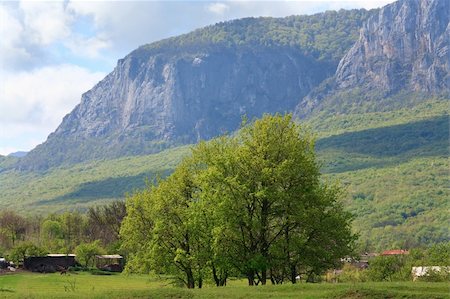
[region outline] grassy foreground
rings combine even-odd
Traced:
[[[169,280],[143,275],[121,275],[101,276],[84,273],[62,276],[58,274],[43,274],[21,273],[17,274],[0,276],[0,298],[148,298],[356,298],[450,298],[449,284],[442,283],[407,282],[375,283],[340,284],[323,283],[319,284],[301,284],[293,285],[289,284],[275,286],[271,285],[254,287],[247,287],[244,280],[231,280],[228,286],[221,288],[207,286],[202,289],[189,290],[184,288],[173,286]]]

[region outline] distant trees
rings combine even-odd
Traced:
[[[119,239],[120,228],[122,221],[126,214],[126,207],[124,201],[116,200],[104,205],[90,207],[87,213],[87,234],[91,241],[100,240],[104,246],[108,245],[108,246],[117,248]]]
[[[100,242],[99,240],[89,243],[82,243],[77,246],[74,251],[76,255],[77,261],[79,261],[84,267],[93,266],[95,261],[95,257],[96,255],[100,255],[105,253],[105,250],[101,247]]]
[[[289,279],[295,284],[297,273],[304,273],[311,277],[337,264],[339,258],[351,252],[354,238],[350,230],[351,214],[344,212],[338,200],[341,191],[336,186],[324,184],[320,179],[320,175],[314,152],[314,142],[310,134],[292,121],[291,116],[266,116],[245,127],[234,137],[224,137],[200,144],[194,148],[192,157],[186,158],[169,178],[129,199],[127,203],[128,216],[125,218],[121,233],[125,247],[130,251],[131,269],[139,263],[158,272],[177,274],[187,287],[201,286],[206,275],[211,275],[217,285],[225,285],[228,274],[236,272],[246,276],[250,285],[265,284],[269,278],[275,284]],[[142,226],[147,230],[142,234]]]
[[[59,253],[73,253],[77,246],[81,244],[97,244],[99,248],[106,248],[110,252],[118,253],[120,246],[119,233],[122,220],[126,212],[124,201],[113,201],[104,205],[91,207],[87,212],[83,214],[77,211],[69,212],[65,212],[61,214],[51,214],[44,216],[37,216],[25,217],[14,212],[6,210],[0,212],[0,247],[1,255],[14,257],[40,253],[44,252]],[[32,250],[32,245],[42,250]]]
[[[17,241],[22,239],[26,232],[27,222],[25,218],[10,210],[5,210],[0,213],[0,238],[4,240],[6,247],[13,247]]]

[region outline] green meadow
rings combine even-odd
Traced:
[[[0,276],[0,298],[356,298],[422,298],[426,299],[441,298],[450,298],[449,283],[404,282],[360,283],[351,284],[347,283],[301,283],[294,285],[290,284],[249,287],[244,280],[230,280],[226,287],[216,287],[208,284],[202,289],[187,289],[174,285],[171,279],[147,275],[127,275],[123,274],[109,275],[94,275],[87,273],[83,273],[64,275],[58,273],[52,274],[20,273]]]

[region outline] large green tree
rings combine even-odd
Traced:
[[[198,200],[198,186],[193,181],[195,173],[192,168],[193,163],[188,159],[183,161],[171,176],[163,181],[159,181],[158,186],[137,194],[127,201],[127,215],[122,227],[121,234],[124,241],[123,248],[130,253],[130,267],[134,270],[145,270],[152,269],[156,271],[175,274],[189,288],[194,288],[196,281],[199,288],[202,286],[204,271],[209,257],[202,248],[206,238],[202,236],[201,225],[195,218]]]
[[[300,270],[311,276],[335,265],[341,257],[350,253],[353,239],[350,229],[351,215],[343,211],[342,207],[338,200],[340,193],[339,188],[322,182],[314,151],[314,138],[299,125],[293,122],[291,116],[266,116],[245,127],[234,138],[223,138],[199,145],[194,151],[194,158],[205,165],[205,169],[201,174],[200,184],[204,200],[214,202],[214,220],[219,224],[215,228],[215,236],[226,249],[223,251],[240,271],[247,276],[249,284],[266,283],[269,271],[274,279],[276,275],[282,281],[288,276],[293,283]]]
[[[197,280],[199,288],[204,275],[211,273],[216,285],[225,285],[227,277],[231,271],[238,271],[248,278],[249,285],[265,284],[269,278],[275,283],[290,279],[294,284],[297,273],[316,274],[335,265],[341,257],[351,252],[354,237],[350,229],[351,215],[343,211],[339,202],[340,190],[335,186],[324,183],[321,179],[314,151],[314,138],[299,125],[293,122],[290,115],[266,116],[243,128],[235,135],[222,137],[196,146],[191,157],[186,158],[168,179],[128,200],[127,213],[122,230],[125,248],[131,250],[131,260],[140,261],[158,272],[183,273],[185,284],[192,288]],[[142,226],[148,229],[142,236]]]

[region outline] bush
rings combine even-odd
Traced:
[[[427,271],[427,275],[422,276],[418,277],[418,281],[433,282],[446,282],[450,281],[450,272],[448,268],[441,268],[441,271],[439,271],[431,269]]]
[[[405,256],[379,256],[370,261],[369,265],[369,269],[367,271],[368,278],[372,281],[388,281],[409,280],[411,277],[411,273],[410,275],[411,268],[406,265],[407,257]]]
[[[91,243],[82,243],[75,248],[75,254],[76,252],[78,262],[82,264],[85,267],[91,266],[94,264],[95,260],[95,256],[98,255],[102,254],[106,251],[100,246],[100,242],[101,241],[97,240]]]
[[[343,270],[342,274],[338,277],[339,282],[364,282],[368,280],[368,277],[367,270],[358,268],[349,264],[345,264],[342,269]]]
[[[11,260],[17,265],[23,262],[26,257],[33,256],[43,256],[47,255],[47,251],[46,250],[35,245],[29,242],[27,242],[15,246],[11,251],[9,255],[9,259]]]

